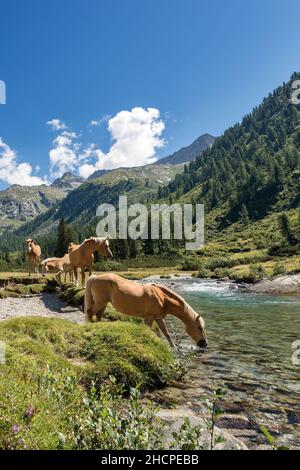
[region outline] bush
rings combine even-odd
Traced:
[[[213,273],[213,277],[220,279],[225,278],[229,276],[229,273],[228,269],[218,268],[216,268]]]
[[[252,273],[257,277],[255,278],[260,280],[267,276],[266,272],[262,265],[252,264],[250,267],[250,273]]]
[[[200,267],[197,273],[197,277],[200,278],[204,278],[208,277],[209,271],[203,267]]]
[[[189,258],[185,258],[181,264],[179,268],[183,271],[187,270],[188,271],[195,271],[199,269],[200,264],[199,260],[192,258],[194,259]]]
[[[283,264],[277,263],[276,263],[273,268],[273,272],[272,274],[273,276],[282,275],[286,273],[286,268]]]

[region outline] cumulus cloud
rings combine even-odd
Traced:
[[[25,162],[19,163],[17,159],[17,154],[9,145],[5,143],[3,139],[0,136],[0,181],[10,184],[19,184],[27,186],[33,186],[37,185],[46,184],[46,180],[37,176],[32,175],[32,167],[29,163]]]
[[[54,131],[58,131],[62,130],[67,129],[67,128],[66,124],[62,121],[56,118],[53,119],[48,121],[46,124],[50,126]]]
[[[79,135],[69,130],[65,130],[61,127],[64,123],[58,119],[47,122],[52,128],[60,131],[53,142],[53,148],[49,151],[50,161],[51,176],[58,177],[67,171],[77,171],[82,177],[86,178],[96,171],[102,169],[112,169],[122,167],[131,167],[140,166],[153,163],[157,160],[156,154],[156,150],[164,146],[165,142],[162,136],[165,126],[164,122],[160,118],[159,110],[152,108],[145,109],[140,107],[135,107],[131,111],[125,110],[118,113],[113,117],[105,116],[97,120],[90,121],[90,126],[98,126],[104,121],[108,122],[108,130],[110,134],[112,142],[109,152],[105,153],[93,143],[84,147],[78,140]]]
[[[160,119],[160,115],[159,110],[152,108],[144,109],[140,107],[136,107],[129,111],[122,111],[108,120],[108,128],[113,142],[109,151],[105,154],[99,149],[94,149],[92,154],[87,158],[94,157],[94,161],[87,162],[78,169],[81,176],[87,177],[95,171],[101,169],[112,169],[120,167],[129,167],[140,166],[153,163],[157,160],[156,153],[156,149],[163,147],[165,144],[162,134],[165,128],[165,124]]]
[[[79,164],[79,160],[78,155],[79,145],[76,141],[78,136],[76,133],[69,131],[64,131],[56,137],[53,142],[54,147],[50,150],[49,154],[50,160],[50,169],[52,177],[59,177],[63,175],[66,171],[75,171]]]

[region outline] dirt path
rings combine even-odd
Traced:
[[[35,316],[50,317],[66,319],[79,323],[84,322],[84,316],[82,311],[75,307],[67,305],[57,295],[46,293],[39,296],[35,296],[18,298],[6,298],[0,300],[0,321],[9,318],[23,316]]]

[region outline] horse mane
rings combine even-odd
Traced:
[[[162,285],[153,283],[152,285],[162,290],[163,292],[164,293],[172,299],[176,300],[183,304],[184,309],[187,314],[191,317],[193,312],[196,315],[198,315],[188,303],[178,294],[170,288]]]
[[[105,238],[95,237],[92,237],[84,239],[82,243],[78,246],[82,246],[85,243],[89,241],[99,241],[104,242],[105,240]]]

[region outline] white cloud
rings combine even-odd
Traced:
[[[91,120],[89,124],[91,126],[97,127],[100,126],[100,121],[98,120]]]
[[[108,130],[111,136],[112,144],[108,152],[105,153],[93,143],[84,148],[78,140],[79,135],[69,130],[64,130],[57,135],[53,142],[54,147],[49,151],[51,175],[53,177],[58,177],[67,171],[77,171],[82,177],[86,178],[96,171],[102,169],[112,169],[122,167],[131,167],[140,166],[153,163],[157,160],[156,154],[156,150],[164,146],[165,142],[162,136],[165,126],[164,122],[160,118],[159,110],[152,108],[144,109],[140,107],[136,107],[129,111],[122,111],[118,113],[113,117],[105,116],[97,120],[90,121],[90,126],[99,126],[103,121],[108,121]],[[47,122],[53,127],[60,131],[60,126],[65,123],[57,119]]]
[[[108,129],[111,135],[113,143],[109,151],[105,154],[99,149],[94,149],[92,154],[87,158],[94,157],[95,161],[86,163],[78,169],[81,176],[87,177],[95,171],[101,169],[112,169],[120,167],[129,167],[140,166],[153,163],[157,160],[156,153],[156,149],[163,147],[165,144],[162,134],[165,128],[163,121],[159,119],[160,115],[159,110],[152,108],[144,109],[140,107],[136,107],[129,111],[122,111],[108,121]]]
[[[75,141],[78,136],[75,132],[64,131],[55,138],[53,142],[54,146],[49,153],[50,161],[50,165],[51,175],[56,178],[61,176],[67,171],[74,171],[78,167],[79,163],[77,152],[79,148],[79,144]]]
[[[49,125],[52,129],[53,130],[58,131],[62,130],[67,129],[67,128],[66,124],[62,121],[56,118],[55,118],[51,120],[50,120],[45,124]]]
[[[46,180],[36,176],[32,176],[32,167],[28,162],[18,163],[17,158],[17,153],[6,144],[0,136],[0,181],[10,184],[16,184],[28,186],[33,186],[37,185],[46,184]]]
[[[90,126],[93,127],[100,127],[100,125],[108,121],[111,117],[110,115],[105,115],[96,120],[91,120],[89,123]]]

